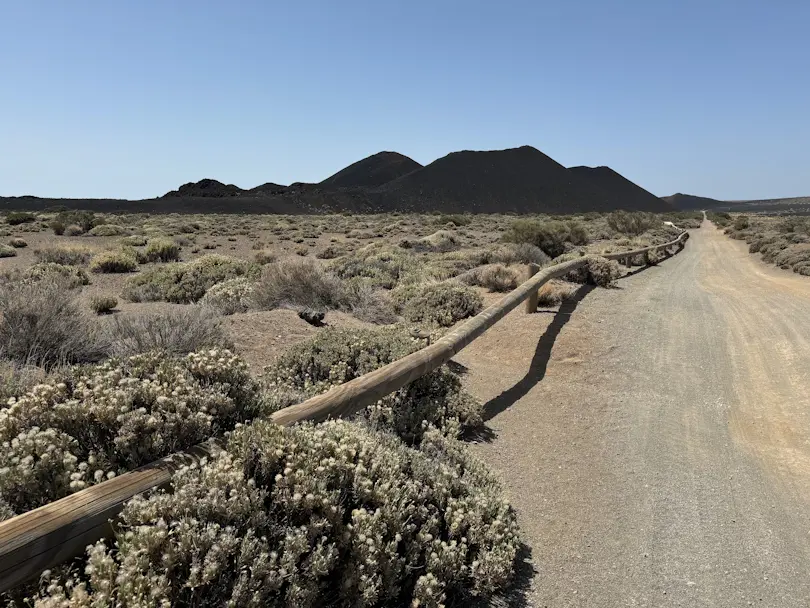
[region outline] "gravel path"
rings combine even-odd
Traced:
[[[517,310],[504,320],[504,327],[485,334],[456,359],[468,368],[469,387],[487,402],[490,435],[471,447],[501,475],[520,516],[532,570],[519,606],[723,606],[801,607],[810,605],[810,353],[810,280],[765,265],[707,223],[675,258],[621,280],[619,290],[584,290],[558,314],[525,315]]]

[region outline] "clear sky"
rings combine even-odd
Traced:
[[[810,195],[810,3],[805,0],[650,0],[545,2],[541,0],[278,1],[134,0],[0,0],[0,195],[143,198],[157,196],[186,182],[208,177],[250,188],[264,182],[319,181],[353,161],[381,150],[395,150],[426,164],[454,150],[534,146],[565,165],[608,165],[659,196],[680,191],[729,199]]]

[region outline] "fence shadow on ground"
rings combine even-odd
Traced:
[[[545,375],[553,346],[557,337],[579,304],[595,287],[589,285],[584,285],[576,291],[575,295],[562,303],[554,318],[538,341],[529,369],[523,378],[513,386],[492,399],[484,405],[483,418],[485,422],[504,411],[528,393]]]
[[[545,375],[553,346],[559,334],[579,304],[595,287],[591,285],[584,285],[577,290],[574,296],[563,302],[558,311],[537,311],[541,313],[554,314],[554,318],[539,340],[528,371],[524,377],[513,386],[492,399],[485,404],[483,410],[483,419],[485,423],[510,407],[529,392]],[[465,438],[474,441],[491,441],[496,437],[491,429],[485,426],[472,432]],[[620,280],[640,273],[652,267],[645,265],[637,268],[623,275]],[[658,264],[673,257],[674,253],[670,253],[661,258]]]

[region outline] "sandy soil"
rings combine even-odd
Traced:
[[[709,224],[695,232],[682,254],[621,280],[618,290],[583,290],[556,315],[514,313],[460,354],[470,388],[486,402],[489,429],[472,449],[500,474],[517,509],[526,541],[529,566],[519,606],[807,606],[810,596],[810,508],[810,349],[810,280],[765,265]]]

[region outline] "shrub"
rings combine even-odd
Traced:
[[[90,308],[97,314],[107,314],[113,311],[119,302],[115,296],[107,295],[93,295],[90,300]]]
[[[24,248],[28,246],[28,243],[23,239],[18,237],[14,237],[9,241],[9,245],[14,248]]]
[[[102,237],[120,236],[121,235],[126,234],[126,230],[120,226],[112,224],[102,224],[96,226],[89,230],[88,234],[91,236]]]
[[[418,350],[422,346],[400,328],[389,328],[376,330],[327,328],[310,339],[295,345],[279,356],[273,364],[265,369],[266,379],[272,390],[299,393],[305,398],[325,392],[331,388],[375,370]],[[362,415],[375,426],[395,433],[410,443],[419,442],[425,429],[426,423],[454,433],[459,428],[477,427],[481,422],[481,404],[462,389],[458,375],[445,366],[425,375],[366,409]]]
[[[390,289],[396,286],[407,273],[416,272],[419,268],[419,264],[415,257],[399,248],[395,248],[381,243],[373,243],[339,259],[335,260],[329,265],[329,269],[338,277],[342,279],[360,278],[365,279],[374,286]]]
[[[105,353],[97,328],[83,312],[75,296],[63,286],[50,280],[30,283],[0,283],[0,357],[10,359],[21,364],[30,364],[48,367],[68,363],[81,363],[101,360]]]
[[[339,245],[331,244],[326,247],[322,250],[316,253],[316,258],[323,259],[333,259],[344,255],[348,252],[344,247]]]
[[[247,312],[250,306],[254,290],[254,283],[243,277],[231,279],[214,285],[208,290],[200,301],[203,306],[209,307],[221,314],[228,315]]]
[[[91,605],[232,606],[291,606],[309,608],[326,605],[358,607],[467,605],[487,599],[509,583],[519,542],[516,517],[494,476],[459,445],[434,433],[419,449],[409,448],[392,436],[373,432],[345,420],[284,428],[260,421],[236,430],[224,451],[200,467],[185,468],[174,474],[171,491],[132,499],[122,512],[122,526],[109,544],[103,540],[88,548],[86,575],[74,574],[53,581],[42,593],[55,605],[66,605],[71,599]]]
[[[120,240],[121,245],[128,247],[134,247],[143,246],[147,244],[147,238],[142,235],[132,235],[125,237]]]
[[[54,222],[59,224],[64,227],[76,227],[79,229],[79,234],[90,231],[95,227],[103,223],[103,219],[97,216],[91,211],[62,211],[54,218]],[[68,236],[76,236],[69,233]],[[68,228],[65,228],[66,233]]]
[[[436,221],[437,224],[445,225],[451,223],[458,227],[465,226],[471,223],[471,219],[467,216],[456,214],[443,214],[438,217]]]
[[[591,256],[588,261],[587,270],[588,282],[601,287],[610,287],[614,285],[616,280],[621,276],[619,265],[615,260],[608,260],[605,258],[597,256]]]
[[[724,227],[728,225],[732,222],[732,218],[730,214],[723,212],[709,211],[706,218],[720,227]]]
[[[568,235],[566,240],[574,245],[579,246],[588,244],[590,239],[587,228],[579,222],[575,221],[567,221]]]
[[[6,217],[7,224],[12,225],[18,225],[26,223],[32,223],[36,221],[36,215],[32,213],[28,212],[10,212]]]
[[[50,222],[49,226],[52,230],[55,235],[64,235],[66,228],[66,224],[59,220],[55,219]]]
[[[488,253],[488,258],[491,263],[499,263],[507,265],[519,263],[524,264],[534,263],[542,266],[547,264],[551,259],[545,252],[535,245],[528,243],[505,243],[497,246],[495,249]]]
[[[6,447],[0,454],[0,496],[14,512],[21,513],[162,457],[187,448],[209,437],[218,435],[261,412],[262,402],[257,384],[251,380],[245,363],[226,350],[212,350],[172,359],[161,352],[141,355],[122,360],[110,360],[98,366],[74,369],[62,382],[34,387],[32,391],[13,400],[0,418],[0,440]]]
[[[82,265],[87,264],[96,251],[83,246],[70,246],[55,245],[33,250],[37,261],[56,263],[62,265]]]
[[[434,323],[441,326],[448,327],[460,320],[475,315],[482,310],[483,299],[475,290],[467,286],[451,281],[446,281],[440,283],[413,285],[399,288],[392,293],[394,304],[399,312],[408,320],[414,322]]]
[[[165,301],[177,303],[189,303],[198,301],[211,286],[226,280],[241,277],[253,278],[259,268],[242,260],[217,254],[208,254],[186,263],[174,263],[150,269],[128,279],[123,291],[124,297],[134,302],[149,301]]]
[[[653,214],[641,212],[635,212],[617,211],[607,215],[607,222],[610,228],[619,233],[634,235],[639,235],[656,225],[661,223]]]
[[[735,230],[744,230],[750,227],[750,221],[748,217],[744,215],[740,215],[734,219],[733,226]]]
[[[184,354],[203,349],[224,346],[230,348],[232,344],[225,334],[217,317],[207,310],[197,306],[190,306],[177,309],[142,312],[136,315],[115,315],[107,329],[111,352],[117,356],[128,356],[157,350],[174,354]]]
[[[526,219],[514,220],[509,230],[502,235],[502,240],[514,243],[527,243],[537,246],[550,257],[556,257],[565,252],[565,243],[570,234],[569,228],[565,223],[558,221],[541,222],[536,220]]]
[[[548,307],[557,306],[569,298],[575,293],[576,289],[573,285],[565,282],[557,281],[552,280],[542,285],[538,291],[538,305]]]
[[[253,305],[260,310],[269,310],[283,307],[296,308],[306,308],[323,311],[341,308],[346,304],[346,292],[343,284],[338,278],[322,269],[317,263],[302,259],[289,258],[274,264],[265,266],[261,278],[257,284],[253,296]]]
[[[265,265],[277,261],[277,256],[274,252],[265,250],[261,250],[256,252],[254,258],[257,263],[261,265]]]
[[[92,258],[89,268],[91,272],[98,273],[121,273],[132,272],[136,270],[138,263],[133,252],[126,250],[113,250],[101,252],[97,254]]]
[[[25,365],[9,360],[0,359],[0,409],[5,408],[8,404],[9,398],[14,397],[32,390],[35,385],[45,382],[47,374],[43,368],[31,365]],[[0,520],[4,519],[0,512]],[[0,498],[0,505],[2,505],[2,498]]]
[[[474,268],[459,276],[459,280],[468,285],[480,286],[488,289],[493,292],[505,292],[510,291],[517,286],[517,277],[515,272],[500,264],[490,264]]]
[[[455,250],[460,244],[458,237],[450,231],[444,230],[440,230],[430,235],[412,242],[409,241],[407,248],[411,248],[415,251],[445,252]]]
[[[16,257],[17,254],[16,249],[12,247],[4,244],[0,244],[0,258]]]
[[[28,284],[46,281],[59,283],[63,287],[67,289],[73,289],[90,283],[89,277],[83,269],[52,262],[40,262],[22,271],[16,273],[12,276],[5,277],[4,280],[10,280]]]
[[[163,262],[178,261],[180,258],[180,245],[172,240],[164,238],[149,239],[149,241],[139,260],[141,263],[148,262]]]
[[[794,244],[787,247],[778,253],[773,259],[773,263],[782,268],[789,269],[799,272],[801,268],[807,266],[810,262],[810,244]]]
[[[67,226],[64,230],[64,235],[71,237],[83,235],[85,231],[80,226],[75,224],[72,224]]]

